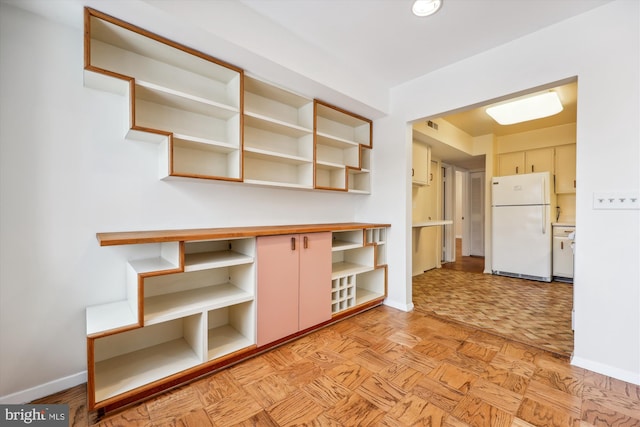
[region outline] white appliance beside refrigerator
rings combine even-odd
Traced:
[[[549,171],[509,176],[493,177],[492,183],[492,274],[549,282],[552,280],[552,212],[555,212],[555,196],[550,190],[551,184]]]

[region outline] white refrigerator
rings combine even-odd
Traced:
[[[550,172],[543,172],[509,176],[493,177],[492,182],[492,271],[495,274],[548,282],[552,280],[552,212],[555,212],[553,195],[550,190]]]

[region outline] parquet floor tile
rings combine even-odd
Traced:
[[[538,333],[536,326],[552,327],[549,319],[529,325],[526,317],[516,317],[519,311],[503,308],[510,298],[525,299],[537,298],[539,290],[554,284],[534,284],[529,292],[507,278],[496,278],[451,268],[419,276],[415,284],[415,310],[409,313],[382,306],[332,325],[233,366],[98,418],[97,413],[86,411],[86,384],[39,400],[33,403],[66,403],[70,405],[70,426],[213,427],[277,427],[298,425],[328,427],[382,426],[397,427],[417,426],[470,427],[492,426],[531,427],[640,426],[640,387],[570,365],[557,337],[568,338],[567,334]],[[438,281],[449,282],[448,299],[462,298],[480,289],[487,298],[478,313],[473,313],[478,307],[466,309],[457,320],[435,312],[433,307],[446,302],[431,302]],[[465,316],[472,321],[482,318],[509,325],[508,330],[499,331],[482,324],[462,323]],[[540,314],[545,302],[530,300],[528,304]],[[546,313],[561,313],[561,309],[551,308]],[[465,301],[479,302],[478,295]],[[447,315],[456,316],[451,305]]]

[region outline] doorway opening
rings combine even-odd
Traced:
[[[457,284],[446,279],[453,266],[466,257],[483,260],[482,266],[475,271],[485,273],[483,280],[497,280],[493,286],[500,287],[500,279],[492,275],[491,181],[493,177],[528,171],[535,162],[531,171],[546,167],[553,178],[553,192],[557,194],[555,222],[575,226],[575,176],[577,79],[569,79],[526,91],[530,93],[553,90],[559,94],[564,106],[563,112],[558,115],[525,123],[500,127],[485,115],[486,105],[459,110],[413,123],[413,140],[427,146],[429,153],[429,162],[439,173],[435,179],[440,197],[435,200],[436,218],[444,223],[430,238],[436,239],[441,262],[426,272],[414,270],[414,286],[423,286],[431,282]],[[569,318],[565,339],[573,345],[571,322],[573,288],[555,280],[549,284],[527,283],[522,279],[514,279],[512,286],[545,286],[549,289],[564,288],[569,300],[558,315],[565,321]],[[513,161],[522,159],[523,165],[516,165],[518,172],[508,172],[514,165]],[[422,255],[418,247],[413,254],[413,259],[421,259]],[[427,209],[431,207],[413,205],[415,210]],[[531,291],[530,298],[545,298]],[[523,328],[528,328],[527,323],[535,324],[523,318]],[[438,278],[428,280],[429,274],[439,274]],[[540,159],[547,161],[546,166],[542,166]],[[525,92],[514,95],[519,98]]]

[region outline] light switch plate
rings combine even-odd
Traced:
[[[593,209],[623,210],[634,209],[640,209],[640,192],[633,192],[613,191],[611,192],[594,192],[593,197]]]

